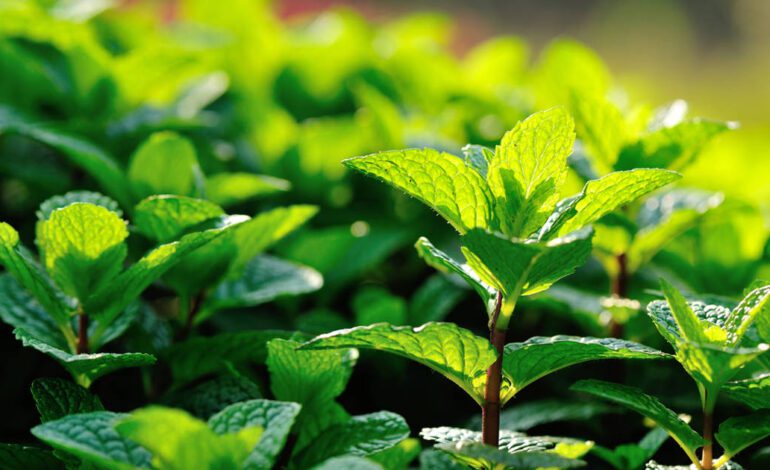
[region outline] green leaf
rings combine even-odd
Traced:
[[[514,468],[524,470],[536,470],[542,468],[573,468],[585,465],[584,461],[565,458],[550,452],[517,452],[513,453],[477,442],[462,441],[452,444],[442,444],[435,447],[450,454],[459,461],[474,468]]]
[[[641,137],[639,141],[623,148],[615,166],[616,170],[626,170],[634,168],[667,168],[679,170],[691,164],[700,152],[714,136],[737,127],[735,123],[704,120],[698,118],[685,120],[671,127],[665,127],[652,131]]]
[[[83,301],[89,297],[94,291],[111,282],[120,271],[128,250],[124,242],[128,235],[126,224],[117,214],[103,207],[85,203],[75,203],[51,213],[49,219],[41,223],[38,232],[38,243],[44,255],[44,264],[58,286],[66,293]]]
[[[87,386],[101,376],[123,368],[132,367],[138,367],[155,364],[156,360],[153,355],[142,353],[123,353],[73,354],[47,344],[31,335],[25,331],[17,328],[13,331],[17,339],[21,340],[24,346],[31,347],[53,358],[72,374],[75,379],[83,385]]]
[[[166,352],[165,357],[169,364],[175,384],[180,386],[208,374],[219,372],[227,363],[236,364],[250,362],[259,364],[264,362],[267,356],[267,342],[276,338],[289,338],[294,334],[288,331],[270,330],[223,333],[212,337],[196,337],[174,345]]]
[[[387,324],[378,324],[337,331],[319,336],[302,345],[302,349],[359,348],[381,350],[405,357],[420,363],[440,373],[458,385],[480,404],[483,400],[486,369],[496,360],[496,353],[488,340],[450,323],[429,323],[416,328],[392,326]]]
[[[44,144],[60,152],[74,164],[82,168],[99,182],[105,191],[126,207],[130,206],[131,193],[122,170],[113,157],[92,143],[49,126],[34,124],[25,119],[6,119],[11,114],[18,116],[18,113],[0,113],[0,130],[19,133]]]
[[[718,431],[715,435],[717,442],[723,447],[725,456],[722,458],[730,459],[746,448],[770,436],[770,410],[758,410],[747,416],[731,417],[720,424]]]
[[[420,257],[430,266],[442,272],[459,276],[463,280],[480,296],[482,301],[486,307],[488,313],[494,309],[497,295],[496,291],[488,285],[475,273],[471,267],[466,264],[459,263],[442,251],[438,249],[425,237],[420,237],[416,243],[415,246]]]
[[[508,397],[500,397],[505,401],[531,383],[555,371],[574,365],[595,360],[610,359],[635,359],[652,360],[670,358],[668,354],[635,342],[612,338],[598,338],[567,336],[550,337],[533,337],[522,343],[510,343],[505,346],[503,364],[504,373],[512,382]]]
[[[0,443],[0,462],[2,462],[4,470],[48,470],[60,467],[61,463],[50,450],[35,447],[16,444]]]
[[[758,377],[730,382],[725,385],[723,389],[729,397],[741,402],[756,410],[761,409],[770,409],[770,374],[766,374]]]
[[[683,340],[706,344],[713,342],[706,333],[703,325],[700,320],[691,309],[683,295],[672,285],[666,280],[661,278],[660,283],[664,294],[669,305],[672,316],[677,326]]]
[[[679,174],[668,170],[652,169],[637,169],[633,170],[611,173],[597,180],[588,181],[574,204],[575,215],[563,224],[559,233],[563,235],[595,222],[605,215],[628,204],[649,193],[681,178]]]
[[[546,289],[556,281],[572,273],[576,268],[584,263],[591,251],[591,238],[593,234],[589,227],[563,237],[543,243],[506,238],[499,234],[478,230],[472,230],[462,237],[464,254],[469,264],[482,280],[503,292],[506,299],[515,301],[521,295],[532,294]]]
[[[369,459],[380,464],[385,468],[391,470],[406,470],[409,466],[417,457],[421,451],[420,440],[413,438],[409,438],[400,442],[396,445],[390,448],[370,455]]]
[[[746,332],[758,316],[762,316],[767,317],[770,313],[770,285],[765,285],[754,289],[746,295],[736,307],[731,312],[725,322],[724,328],[728,334],[728,344],[735,346],[740,344]]]
[[[207,178],[205,186],[207,199],[220,206],[229,206],[256,198],[267,196],[288,191],[292,185],[289,181],[265,175],[257,175],[250,173],[220,173]]]
[[[196,181],[196,175],[200,172],[195,149],[189,140],[171,132],[159,132],[152,135],[138,147],[131,158],[127,174],[133,188],[134,195],[139,199],[155,194],[171,194],[188,196],[193,194]]]
[[[114,426],[128,415],[103,411],[68,416],[36,426],[31,431],[37,438],[57,449],[68,453],[99,466],[115,469],[126,470],[140,468],[150,468],[150,454],[140,446],[123,438],[115,431]]]
[[[49,344],[61,349],[68,349],[69,345],[61,330],[54,320],[52,315],[45,311],[38,301],[34,299],[13,276],[4,272],[0,277],[0,320],[16,328],[20,328]]]
[[[306,351],[298,350],[299,342],[276,339],[268,343],[267,367],[271,378],[271,390],[277,399],[302,404],[302,410],[297,419],[298,438],[295,453],[311,442],[323,431],[330,427],[348,419],[349,415],[334,401],[345,390],[359,353],[353,349],[346,349],[339,351]]]
[[[291,468],[301,469],[308,468],[332,457],[344,455],[365,456],[390,448],[397,444],[409,436],[409,427],[401,416],[387,411],[383,411],[365,415],[355,416],[346,422],[335,426],[320,435],[292,460]]]
[[[55,378],[43,378],[34,380],[31,386],[31,392],[40,416],[41,422],[53,421],[71,414],[84,413],[103,410],[104,408],[98,397],[79,385],[66,380]]]
[[[118,433],[125,438],[138,443],[152,453],[154,466],[166,470],[183,470],[193,468],[207,468],[238,469],[257,443],[262,433],[262,428],[252,426],[243,428],[235,432],[217,435],[203,422],[182,411],[158,406],[151,406],[133,412],[118,423],[115,428]]]
[[[517,124],[515,128],[504,135],[489,166],[487,179],[494,201],[495,215],[502,232],[511,237],[525,238],[538,229],[553,211],[558,200],[559,192],[567,173],[566,161],[575,140],[573,120],[563,108],[558,107],[534,114]],[[481,228],[495,228],[488,225],[476,225]]]
[[[489,163],[494,159],[494,152],[492,149],[479,145],[468,144],[462,148],[463,157],[466,165],[476,170],[483,178],[487,177]]]
[[[290,430],[301,408],[300,404],[267,400],[250,400],[231,405],[215,415],[208,422],[209,426],[215,433],[220,434],[237,432],[247,427],[258,427],[264,429],[262,436],[247,458],[243,463],[243,470],[270,470],[273,466],[277,457],[286,442]]]
[[[217,205],[204,200],[181,196],[168,195],[150,196],[142,201],[134,208],[134,224],[139,232],[155,241],[162,243],[170,242],[175,240],[188,229],[209,219],[225,215],[224,211]]]
[[[314,269],[266,255],[262,255],[254,258],[245,265],[243,273],[240,278],[225,281],[219,284],[207,302],[203,312],[198,317],[199,321],[206,318],[205,310],[215,310],[226,308],[251,307],[271,301],[279,297],[291,295],[295,296],[315,291],[321,288],[323,284],[323,277]]]
[[[493,198],[483,178],[472,168],[456,156],[431,149],[411,149],[400,151],[388,151],[350,159],[343,161],[346,166],[383,181],[416,198],[436,211],[443,217],[460,233],[476,227],[489,227],[492,219]]]
[[[707,442],[685,422],[656,398],[646,394],[637,388],[624,385],[595,380],[581,380],[569,388],[574,391],[586,393],[616,403],[632,410],[650,419],[667,432],[683,449],[694,463],[698,460],[694,452]]]
[[[628,132],[624,118],[619,109],[609,100],[597,94],[572,94],[570,108],[575,118],[576,132],[578,137],[584,146],[591,159],[594,168],[602,175],[610,172],[627,137]]]
[[[105,286],[94,294],[86,305],[85,309],[98,319],[102,325],[108,325],[149,286],[191,252],[215,240],[224,234],[228,226],[189,234],[184,236],[178,241],[162,245],[152,250],[116,277],[112,283]]]
[[[541,400],[510,406],[500,414],[500,428],[512,431],[525,431],[543,424],[566,421],[588,421],[600,415],[612,412],[612,408],[601,403],[584,401],[580,402],[557,400]]]
[[[190,388],[177,391],[164,398],[162,404],[184,409],[196,417],[206,420],[229,405],[248,400],[256,399],[262,397],[259,387],[249,379],[236,373],[232,372],[194,386]]]
[[[340,469],[353,470],[382,470],[385,468],[374,461],[362,457],[350,456],[342,456],[329,459],[313,467],[312,470],[336,470]]]
[[[351,303],[355,318],[355,325],[370,325],[376,323],[385,322],[394,325],[404,325],[407,321],[407,304],[405,300],[388,292],[385,288],[378,287],[366,286],[358,291],[354,296]]]
[[[27,250],[19,244],[19,235],[10,225],[0,222],[0,261],[7,270],[24,288],[28,290],[65,333],[69,326],[71,308],[65,301],[63,297],[53,285],[47,274]],[[74,334],[70,339],[74,342]]]
[[[422,324],[433,321],[442,321],[465,296],[466,292],[457,286],[460,282],[442,274],[433,274],[414,293],[409,302],[407,320],[408,324]]]
[[[50,216],[55,210],[63,208],[74,203],[87,203],[103,207],[108,210],[113,212],[122,218],[122,212],[117,202],[110,198],[99,193],[90,191],[70,191],[63,195],[56,195],[44,201],[36,212],[37,217],[39,221],[43,221],[48,220]]]

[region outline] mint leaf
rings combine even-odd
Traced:
[[[213,416],[208,422],[210,428],[217,434],[232,433],[248,427],[258,427],[264,430],[262,435],[257,444],[251,451],[241,467],[245,470],[270,470],[273,466],[278,455],[286,442],[290,430],[301,408],[299,404],[295,403],[264,400],[249,400],[229,406]]]
[[[754,289],[746,295],[736,307],[731,312],[725,321],[724,328],[728,334],[728,344],[735,346],[740,344],[747,330],[758,316],[765,316],[770,314],[770,285],[766,285]]]
[[[701,322],[690,307],[682,294],[672,285],[664,279],[660,279],[660,284],[670,308],[671,313],[682,339],[688,341],[706,344],[712,342],[705,332]]]
[[[564,181],[567,171],[566,161],[574,142],[574,123],[565,110],[557,107],[534,114],[517,124],[515,128],[504,135],[489,166],[487,177],[488,185],[495,200],[494,211],[501,230],[507,236],[525,238],[539,228],[553,211],[558,200],[560,188]],[[488,225],[475,225],[481,228],[495,228]]]
[[[321,288],[323,284],[323,277],[314,269],[266,255],[261,255],[254,258],[246,264],[240,277],[232,280],[226,280],[220,284],[209,298],[203,311],[198,317],[198,322],[206,317],[206,310],[210,309],[214,311],[220,309],[256,306],[286,295],[299,295],[315,291]]]
[[[588,181],[574,204],[575,215],[564,223],[559,233],[563,235],[596,221],[605,215],[628,204],[649,193],[681,178],[679,174],[671,171],[656,169],[636,169],[634,170],[611,173],[597,180]]]
[[[60,419],[42,424],[32,428],[32,434],[39,439],[57,449],[71,454],[96,465],[116,469],[126,470],[138,468],[150,468],[151,455],[142,447],[122,437],[115,431],[114,426],[128,415],[103,411],[66,416]]]
[[[17,339],[21,340],[24,346],[31,347],[53,358],[72,374],[78,383],[88,386],[99,377],[119,369],[130,367],[138,367],[155,364],[156,360],[153,355],[142,353],[123,353],[73,354],[47,344],[31,335],[25,331],[17,328],[13,331]]]
[[[53,285],[47,274],[32,256],[19,242],[19,235],[10,225],[0,222],[0,262],[14,277],[20,284],[30,292],[65,333],[67,329],[71,330],[69,325],[71,308]],[[74,342],[74,334],[70,339]]]
[[[264,362],[267,356],[267,342],[276,338],[290,338],[294,333],[278,330],[261,330],[224,333],[211,337],[197,337],[175,344],[165,352],[165,358],[169,364],[175,384],[181,386],[205,375],[218,372],[227,364],[239,364],[247,362],[260,363]]]
[[[584,466],[585,462],[578,460],[565,458],[550,452],[517,452],[513,453],[477,442],[467,441],[462,441],[452,444],[439,444],[437,448],[452,455],[457,460],[469,466],[476,468],[495,468],[499,466],[506,468],[514,468],[524,470],[536,470],[540,468],[572,468]]]
[[[672,411],[664,405],[656,398],[646,394],[637,388],[598,380],[581,380],[569,388],[574,391],[586,393],[616,403],[632,410],[650,419],[667,432],[682,448],[694,462],[699,460],[695,456],[695,450],[704,445],[706,441]]]
[[[349,159],[343,162],[346,166],[383,181],[411,195],[435,210],[444,218],[460,233],[476,227],[489,227],[492,217],[493,197],[482,177],[473,169],[456,156],[431,149],[411,149],[400,151],[390,151]]]
[[[412,324],[422,324],[433,321],[442,321],[465,296],[464,290],[458,288],[459,281],[442,274],[433,274],[414,293],[409,302],[408,308],[407,323]]]
[[[762,409],[770,409],[770,374],[766,374],[757,377],[729,382],[722,388],[730,398],[741,402],[755,410]]]
[[[171,405],[176,408],[180,408],[201,419],[207,419],[231,404],[262,397],[259,387],[249,379],[236,373],[230,374],[221,376],[194,386],[190,388],[177,391],[168,396],[163,400],[163,404]]]
[[[334,400],[343,392],[349,380],[358,355],[357,350],[349,349],[334,351],[308,351],[298,350],[299,342],[276,339],[268,343],[268,357],[266,362],[271,379],[271,390],[276,398],[280,400],[298,403],[303,407],[297,419],[298,438],[295,453],[306,445],[314,441],[321,431],[325,431],[329,427],[347,420],[349,416]]]
[[[381,350],[405,357],[420,363],[440,373],[458,385],[479,403],[483,400],[484,386],[486,379],[486,369],[496,360],[496,353],[489,341],[451,323],[429,323],[416,328],[378,324],[342,330],[319,336],[302,345],[302,349],[359,348]]]
[[[496,291],[482,280],[473,270],[470,266],[458,262],[442,251],[438,249],[425,237],[420,237],[416,243],[415,246],[420,257],[430,266],[442,272],[459,276],[480,296],[489,314],[494,308],[496,299]]]
[[[143,200],[135,207],[133,220],[134,224],[139,232],[155,241],[162,243],[170,242],[175,240],[188,229],[202,222],[216,217],[225,215],[224,211],[217,205],[207,201],[188,197],[168,195],[152,196]]]
[[[500,420],[501,429],[513,431],[525,431],[543,424],[566,421],[588,421],[600,415],[612,412],[612,408],[602,403],[585,401],[577,402],[558,400],[541,400],[510,406],[501,413]]]
[[[597,172],[601,174],[609,173],[618,157],[620,151],[627,138],[628,131],[624,117],[618,108],[609,100],[599,95],[589,94],[572,94],[570,108],[574,116],[577,136],[585,147]]]
[[[48,219],[53,211],[63,208],[74,203],[87,203],[103,207],[106,209],[115,213],[120,217],[123,215],[118,203],[112,199],[99,193],[90,191],[71,191],[63,195],[53,196],[42,203],[36,213],[39,221],[44,221]]]
[[[34,299],[14,277],[6,272],[0,275],[0,320],[16,328],[24,329],[34,336],[60,349],[69,349],[67,340],[51,315],[45,311],[38,301]]]
[[[154,466],[169,470],[183,470],[193,468],[239,468],[258,441],[262,433],[262,429],[258,427],[245,427],[237,431],[219,435],[214,433],[206,424],[183,411],[157,406],[151,406],[135,411],[119,421],[115,427],[116,432],[128,440],[136,442],[152,453]]]
[[[409,427],[402,417],[390,412],[383,411],[375,413],[352,417],[349,421],[335,426],[320,435],[292,460],[291,467],[299,469],[310,468],[314,465],[332,457],[344,455],[365,456],[390,448],[409,436]]]
[[[99,398],[81,386],[63,379],[53,378],[43,378],[34,380],[31,386],[31,392],[40,416],[41,422],[53,421],[71,414],[84,413],[103,410],[104,408]]]
[[[538,379],[563,368],[589,361],[607,359],[635,359],[652,360],[669,358],[668,354],[634,342],[612,338],[598,338],[567,336],[533,337],[524,342],[507,344],[504,351],[503,368],[505,374],[512,382],[508,397],[501,397],[504,401]]]
[[[111,282],[120,271],[128,250],[124,242],[128,235],[126,224],[117,214],[103,207],[85,203],[75,203],[60,209],[53,211],[48,219],[40,223],[37,241],[44,256],[44,264],[58,286],[66,293],[83,301],[89,297],[92,292]]]
[[[557,280],[570,274],[587,259],[591,250],[591,239],[593,232],[588,228],[548,242],[537,242],[506,238],[500,234],[487,232],[482,230],[472,230],[462,237],[464,245],[463,252],[469,264],[484,282],[503,292],[507,298],[516,299],[522,294],[532,294],[546,289]]]
[[[758,410],[747,416],[732,417],[721,423],[715,437],[724,450],[725,458],[730,459],[746,448],[770,436],[770,410]]]
[[[483,178],[487,177],[489,162],[493,160],[494,156],[494,152],[492,149],[479,145],[468,144],[462,148],[463,157],[466,165],[476,170]]]
[[[127,174],[137,200],[155,194],[170,194],[188,196],[193,194],[197,175],[200,171],[195,150],[189,140],[172,132],[159,132],[152,135],[140,145],[131,157]]]
[[[420,440],[413,438],[407,438],[396,445],[387,449],[369,455],[369,459],[380,464],[385,468],[389,469],[402,470],[409,468],[410,463],[415,460],[420,453],[421,449]]]
[[[16,444],[0,443],[0,462],[2,462],[5,470],[47,470],[60,467],[61,463],[53,454],[50,450],[35,447]]]
[[[264,175],[257,175],[250,173],[236,173],[228,172],[210,176],[205,180],[206,198],[214,203],[225,207],[250,200],[256,198],[286,192],[291,188],[291,183],[286,180]]]

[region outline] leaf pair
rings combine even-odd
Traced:
[[[497,355],[489,341],[451,323],[429,323],[417,328],[392,326],[387,324],[378,324],[338,331],[322,335],[303,345],[302,349],[359,348],[381,350],[402,356],[420,363],[440,373],[458,385],[479,403],[483,402],[487,368],[496,360]],[[664,359],[666,354],[632,342],[614,339],[581,338],[566,336],[556,336],[549,338],[536,337],[522,343],[513,343],[506,345],[503,360],[503,383],[500,400],[505,403],[523,388],[540,378],[568,366],[599,359]]]

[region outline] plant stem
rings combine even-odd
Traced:
[[[704,410],[703,438],[708,442],[703,448],[701,467],[705,470],[712,470],[713,466],[713,414],[713,410]]]
[[[80,309],[78,312],[78,335],[76,349],[76,354],[85,354],[89,353],[88,328],[88,316]]]
[[[182,312],[184,316],[184,325],[181,332],[180,339],[186,339],[192,331],[195,317],[200,310],[204,299],[204,292],[201,292],[195,295],[190,302],[189,297],[183,297],[188,300],[181,302],[180,306],[184,309]]]
[[[629,275],[627,257],[625,253],[621,253],[615,257],[618,269],[617,274],[612,278],[611,293],[612,295],[619,298],[626,298],[628,294]],[[610,320],[610,335],[615,338],[621,338],[624,333],[624,324],[618,323],[614,318]]]
[[[498,329],[497,321],[499,316],[502,303],[502,295],[499,291],[496,298],[495,308],[490,321],[490,340],[494,347],[497,354],[497,360],[487,369],[484,401],[482,407],[482,442],[487,445],[498,447],[499,441],[500,415],[500,396],[502,381],[502,369],[503,355],[507,328]]]

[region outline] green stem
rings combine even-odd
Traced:
[[[484,400],[482,406],[482,443],[498,448],[499,442],[500,414],[500,394],[502,382],[502,364],[507,326],[498,325],[503,301],[502,294],[498,291],[496,299],[495,307],[490,320],[490,340],[497,354],[497,360],[487,369]]]

